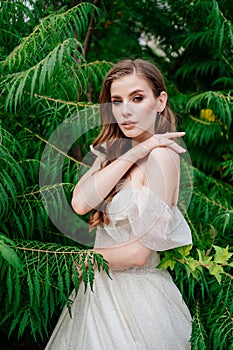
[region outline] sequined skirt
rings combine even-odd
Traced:
[[[132,268],[124,271],[111,272],[112,280],[104,272],[96,273],[93,293],[89,288],[85,293],[82,283],[77,296],[74,300],[74,294],[70,295],[73,299],[71,319],[67,309],[64,309],[45,350],[183,350],[190,349],[189,341],[191,334],[191,315],[178,289],[173,282],[169,272],[155,269]]]

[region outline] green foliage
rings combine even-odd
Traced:
[[[39,160],[30,158],[24,159],[24,156],[28,156],[27,143],[31,141],[20,137],[20,143],[8,132],[2,128],[1,133],[1,189],[2,199],[1,203],[0,246],[1,274],[1,284],[5,284],[6,288],[1,287],[1,303],[5,306],[1,308],[1,327],[9,325],[9,335],[17,329],[19,339],[24,333],[26,328],[30,328],[31,333],[36,339],[39,333],[41,339],[47,331],[50,319],[57,311],[57,305],[67,305],[70,309],[71,301],[68,297],[74,287],[77,294],[79,283],[79,274],[77,268],[79,266],[86,289],[89,283],[92,290],[94,281],[94,273],[93,266],[108,273],[108,266],[106,261],[100,256],[91,251],[83,250],[76,244],[67,239],[63,239],[65,244],[58,243],[61,239],[57,231],[51,232],[51,227],[40,195],[45,191],[49,191],[49,188],[40,188],[36,184],[39,164]],[[52,238],[53,243],[43,242]],[[34,185],[30,185],[31,180],[35,180]],[[22,142],[26,147],[21,150]],[[18,137],[22,136],[20,130]]]
[[[94,65],[86,65],[83,53],[83,48],[82,43],[84,34],[87,29],[89,15],[95,8],[91,3],[81,3],[64,13],[53,15],[43,18],[30,35],[24,38],[22,41],[5,60],[0,63],[0,70],[4,75],[0,85],[1,90],[7,97],[5,105],[11,109],[17,110],[25,104],[34,104],[34,92],[40,95],[45,94],[55,96],[58,94],[60,99],[76,100],[77,94],[81,95],[87,93],[90,76],[84,73],[83,70],[88,70],[92,72],[92,78],[96,86],[99,78],[103,79],[103,75],[101,67],[93,67]],[[63,89],[63,80],[67,81],[67,89]],[[83,65],[79,64],[83,61]]]
[[[55,47],[66,39],[70,38],[74,39],[74,33],[78,39],[76,43],[81,42],[83,35],[88,27],[88,15],[96,8],[90,3],[82,3],[74,7],[64,13],[58,14],[52,14],[42,19],[29,36],[25,37],[22,41],[6,58],[1,64],[2,69],[6,69],[10,73],[15,72],[20,68],[27,67],[39,62],[41,55],[46,56],[52,52],[51,48]],[[61,48],[60,56],[59,54],[58,58],[59,63],[62,58],[64,48]],[[56,57],[53,56],[53,64]]]
[[[233,328],[232,318],[233,306],[233,290],[232,286],[233,280],[232,270],[233,262],[232,258],[233,254],[229,252],[229,247],[224,248],[213,245],[214,252],[197,249],[197,258],[193,257],[191,246],[185,246],[170,251],[164,252],[161,262],[158,267],[164,269],[170,268],[181,291],[188,290],[189,294],[185,293],[185,298],[190,305],[193,316],[193,330],[191,339],[192,349],[227,349],[232,344],[233,336],[232,330]]]
[[[0,237],[0,249],[1,259],[6,261],[6,262],[9,266],[17,268],[18,270],[22,270],[22,263],[17,254],[15,251],[15,243],[4,235],[1,234]]]
[[[188,147],[193,164],[194,184],[192,199],[187,215],[188,220],[192,229],[195,251],[183,259],[175,254],[178,259],[173,271],[177,281],[183,290],[189,290],[188,294],[193,317],[192,349],[230,349],[232,345],[232,333],[233,295],[232,280],[233,214],[232,159],[233,143],[232,134],[232,56],[230,52],[233,45],[231,20],[226,18],[221,9],[221,2],[211,1],[193,3],[197,13],[201,10],[206,17],[205,21],[185,35],[182,45],[185,49],[182,56],[186,58],[176,72],[183,95],[174,102],[180,117],[180,128],[186,131],[185,141]],[[187,285],[178,277],[178,273],[185,270],[190,276]],[[187,53],[193,56],[191,60],[187,59]],[[204,49],[205,55],[201,54]]]
[[[199,279],[200,274],[203,274],[203,269],[206,268],[209,272],[209,274],[215,277],[219,283],[221,283],[222,275],[225,275],[233,278],[230,274],[223,269],[223,267],[233,267],[233,261],[231,258],[233,254],[229,252],[229,247],[224,248],[216,246],[212,246],[215,250],[215,254],[211,255],[209,250],[207,253],[197,248],[198,260],[193,258],[190,254],[191,246],[187,246],[177,248],[170,252],[171,251],[163,252],[164,256],[158,266],[159,268],[164,269],[170,268],[171,270],[175,269],[176,263],[183,263],[189,278],[191,274],[195,279]]]
[[[53,243],[46,243],[34,241],[26,241],[18,240],[15,250],[17,251],[17,265],[14,266],[14,261],[8,252],[3,254],[3,250],[4,244],[1,244],[1,278],[6,281],[6,288],[1,288],[1,299],[4,306],[1,309],[1,326],[11,319],[9,334],[10,336],[17,326],[19,339],[24,333],[26,328],[31,328],[31,334],[36,338],[39,334],[42,339],[45,332],[46,334],[51,316],[56,312],[57,305],[67,305],[71,313],[70,307],[73,301],[68,297],[73,287],[75,291],[74,298],[78,292],[80,273],[86,289],[89,283],[91,289],[93,289],[94,278],[94,273],[93,266],[96,265],[99,271],[102,269],[108,273],[108,266],[106,261],[99,255],[91,251],[77,249],[77,247],[67,246],[68,247]],[[11,242],[5,238],[9,244],[7,246],[9,253],[12,248],[10,246]]]
[[[184,139],[191,156],[192,166],[189,175],[193,174],[193,193],[186,217],[192,231],[193,245],[162,253],[161,268],[169,268],[193,315],[192,349],[231,349],[233,340],[233,291],[232,284],[233,224],[232,108],[232,4],[225,0],[217,1],[160,0],[136,1],[102,1],[100,11],[90,2],[72,6],[70,1],[29,2],[32,8],[28,9],[26,1],[2,1],[1,11],[0,62],[1,117],[0,144],[1,161],[0,174],[0,243],[1,277],[0,282],[1,318],[0,331],[12,339],[32,336],[37,339],[45,339],[50,333],[62,307],[66,305],[69,310],[72,302],[69,296],[73,288],[76,294],[79,286],[79,273],[81,269],[86,288],[92,288],[94,281],[94,266],[108,273],[107,262],[86,247],[64,235],[49,218],[44,198],[50,199],[54,213],[59,217],[64,197],[69,204],[73,187],[86,168],[86,155],[98,128],[82,133],[86,125],[98,126],[98,115],[94,112],[104,76],[114,61],[127,57],[145,57],[159,65],[166,77],[171,106],[178,116],[178,129],[187,131]],[[72,135],[80,135],[67,152],[60,134],[55,142],[49,138],[64,120],[71,127]],[[85,219],[68,222],[71,227],[88,234]],[[91,18],[95,27],[89,51],[84,50]],[[39,186],[39,169],[48,166],[44,186]],[[42,157],[45,145],[48,150],[48,160]],[[182,178],[184,186],[191,180]],[[57,177],[58,169],[62,175],[62,180]],[[53,180],[52,184],[45,183],[47,179]]]
[[[1,97],[5,109],[1,111],[2,126],[0,131],[1,175],[0,233],[1,287],[0,297],[1,301],[1,331],[11,337],[23,337],[26,333],[30,334],[36,339],[48,336],[51,320],[57,317],[62,307],[66,305],[70,309],[73,300],[68,299],[73,288],[77,294],[79,283],[79,270],[86,288],[93,288],[94,278],[94,267],[108,273],[108,266],[101,256],[89,251],[85,247],[63,235],[49,219],[43,199],[47,192],[53,201],[53,208],[59,215],[63,198],[59,189],[62,188],[69,201],[72,188],[80,175],[80,162],[73,157],[71,148],[70,154],[64,153],[61,142],[59,148],[49,143],[47,139],[60,123],[67,118],[73,116],[87,105],[84,97],[88,90],[90,77],[96,89],[111,64],[104,61],[87,63],[83,55],[83,40],[88,23],[89,16],[94,8],[92,4],[83,3],[63,13],[53,14],[44,18],[29,35],[25,37],[1,63]],[[53,186],[39,186],[39,170],[43,163],[41,158],[45,144],[53,151],[57,152],[56,159],[63,159],[62,170],[65,182],[54,183]],[[83,113],[80,125],[76,120],[73,132],[79,133],[78,126],[91,122],[90,118],[96,118],[95,113]],[[87,234],[86,224],[79,219],[76,231],[80,230]],[[85,141],[85,136],[77,142],[76,148]],[[77,102],[78,95],[84,99]],[[15,131],[12,135],[12,126]],[[6,12],[8,7],[3,8]],[[50,168],[50,173],[54,170]],[[90,133],[86,137],[90,137]]]
[[[196,349],[194,350],[200,349],[207,350],[206,342],[207,336],[205,328],[205,325],[202,316],[202,305],[200,305],[199,301],[197,301],[194,308],[193,309],[193,330],[191,339],[192,349]]]
[[[10,54],[13,48],[18,45],[22,38],[30,33],[38,22],[39,19],[42,15],[42,9],[37,7],[37,11],[31,11],[29,7],[34,5],[34,0],[28,0],[26,5],[26,1],[16,0],[8,1],[6,0],[1,2],[0,21],[1,25],[0,48],[0,59],[1,61]]]

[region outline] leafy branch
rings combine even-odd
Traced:
[[[158,268],[165,269],[169,268],[172,270],[174,269],[177,263],[183,264],[189,278],[191,274],[197,280],[203,272],[204,268],[208,270],[210,274],[214,276],[220,284],[223,275],[225,275],[232,279],[233,279],[233,275],[228,272],[224,270],[224,268],[233,267],[233,261],[229,261],[233,255],[233,254],[228,251],[229,247],[224,248],[213,245],[215,252],[213,255],[210,255],[210,249],[207,253],[197,248],[198,260],[193,258],[190,254],[192,246],[188,244],[188,246],[177,248],[171,251],[164,252],[164,255],[158,267]]]
[[[58,244],[32,241],[18,241],[14,243],[1,234],[0,246],[2,273],[6,279],[7,292],[2,295],[4,299],[4,307],[1,311],[1,325],[13,317],[9,333],[11,334],[17,326],[18,328],[18,336],[21,337],[26,327],[30,327],[35,339],[38,332],[43,338],[43,332],[47,332],[48,323],[50,318],[56,311],[56,305],[62,305],[66,304],[71,313],[70,307],[73,302],[68,298],[73,288],[76,297],[79,287],[81,277],[86,291],[89,285],[93,292],[95,270],[102,271],[110,277],[107,261],[100,255],[91,250],[82,250],[74,246],[62,246]],[[25,298],[25,293],[29,295],[28,304]]]
[[[88,25],[89,16],[88,15],[94,11],[98,12],[98,9],[93,4],[84,2],[73,7],[64,13],[56,14],[52,14],[42,19],[29,36],[23,39],[20,45],[16,47],[8,57],[2,63],[4,67],[9,67],[9,70],[17,69],[27,63],[31,65],[31,62],[37,62],[38,52],[42,51],[47,55],[49,49],[50,52],[51,45],[54,48],[59,44],[63,38],[74,38],[74,27],[78,34],[79,40],[80,42],[81,34],[84,33]]]

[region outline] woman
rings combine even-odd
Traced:
[[[159,252],[192,243],[190,230],[177,205],[179,190],[180,171],[179,154],[186,151],[172,139],[184,136],[184,132],[175,132],[175,117],[170,109],[164,80],[159,70],[148,61],[138,59],[134,61],[125,60],[118,63],[110,70],[105,79],[100,97],[102,125],[102,130],[90,149],[97,157],[92,167],[80,180],[74,189],[72,205],[75,212],[82,215],[91,211],[90,225],[97,228],[94,251],[101,254],[109,263],[111,279],[103,272],[96,272],[94,287],[94,292],[88,291],[84,295],[82,283],[77,297],[72,306],[72,320],[65,309],[48,344],[46,349],[123,350],[181,350],[190,349],[189,340],[191,333],[191,317],[189,311],[168,272],[156,269],[159,262]]]

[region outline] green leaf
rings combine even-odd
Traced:
[[[173,259],[169,257],[164,257],[161,261],[157,267],[157,268],[164,269],[170,268],[172,270],[174,269],[176,264],[176,260]]]
[[[188,245],[184,246],[177,248],[177,250],[181,256],[183,258],[189,255],[191,251],[192,247],[192,245]]]
[[[202,251],[198,249],[197,248],[200,263],[204,264],[202,265],[207,265],[211,262],[212,258],[212,256],[207,256],[204,251]]]
[[[20,322],[20,324],[18,334],[19,338],[21,337],[24,331],[28,324],[28,321],[29,315],[27,311],[28,310],[25,310],[22,318]]]
[[[218,265],[217,263],[213,262],[212,263],[209,267],[208,265],[208,269],[211,275],[212,275],[216,278],[219,283],[221,283],[222,276],[220,275],[223,273],[224,273],[223,267]]]
[[[186,260],[185,268],[186,270],[189,278],[191,274],[192,274],[195,279],[198,279],[200,275],[200,274],[203,270],[202,266],[200,266],[200,262],[191,257],[188,258]]]
[[[228,261],[233,255],[233,253],[229,253],[228,248],[230,247],[228,246],[225,248],[224,248],[217,246],[213,245],[214,248],[216,252],[214,256],[214,261],[219,264],[226,265],[227,265]]]
[[[15,267],[16,267],[21,270],[22,268],[22,262],[14,250],[4,243],[5,242],[0,241],[0,252],[3,258],[11,265]]]
[[[28,271],[27,280],[28,286],[29,290],[28,288],[30,299],[30,305],[33,305],[33,295],[34,297],[33,288],[34,290],[32,280],[31,278],[30,271]]]

